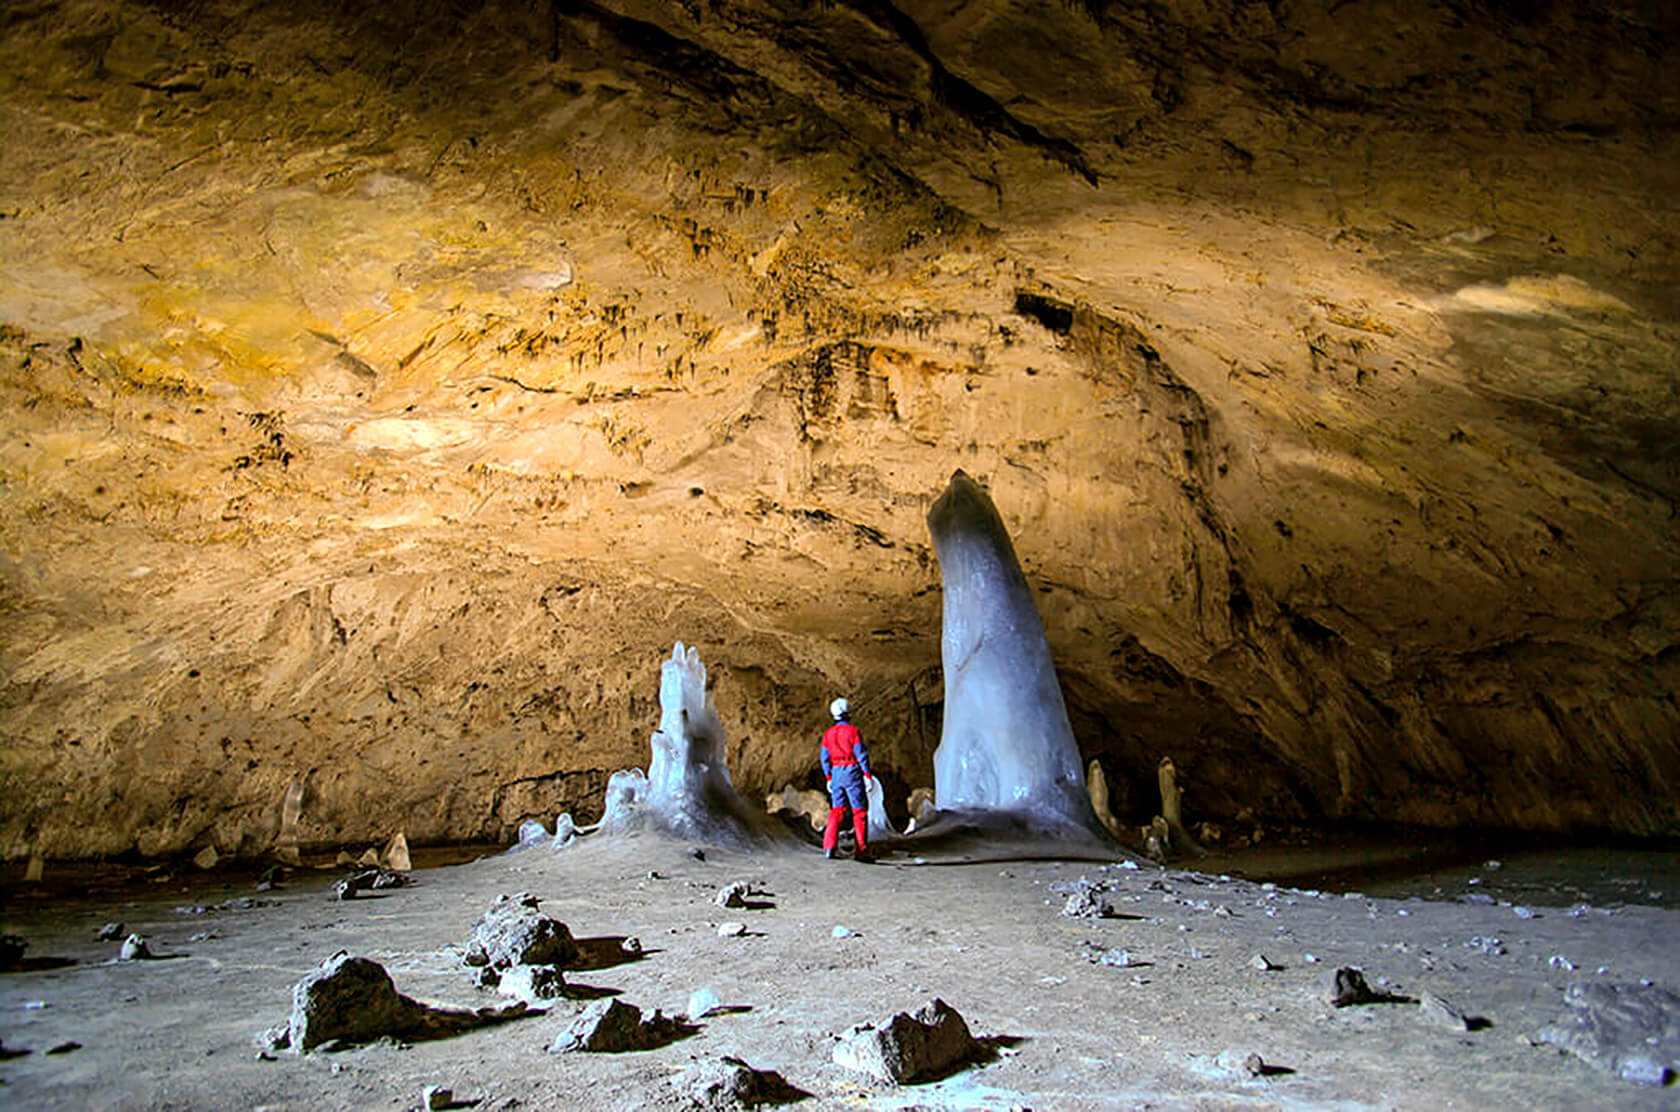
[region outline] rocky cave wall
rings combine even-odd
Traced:
[[[1147,816],[1158,756],[1178,763],[1191,817],[1680,833],[1676,576],[1680,163],[1674,15],[1666,4],[1468,3],[775,3],[770,0],[326,4],[40,2],[0,14],[0,855],[264,849],[289,785],[304,784],[304,842],[504,838],[522,817],[593,808],[611,769],[645,762],[661,658],[677,638],[699,647],[714,679],[736,783],[749,795],[806,779],[827,699],[846,691],[894,790],[928,782],[939,717],[939,586],[923,515],[956,466],[988,484],[1035,587],[1082,750],[1104,761],[1121,810]]]

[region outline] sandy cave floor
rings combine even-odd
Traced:
[[[498,855],[456,866],[417,869],[415,886],[340,903],[327,900],[335,871],[298,869],[281,889],[256,894],[250,874],[195,876],[45,897],[8,887],[3,928],[29,938],[33,968],[0,976],[0,1041],[34,1053],[0,1062],[0,1104],[13,1108],[417,1108],[423,1086],[442,1083],[477,1109],[683,1107],[673,1079],[694,1060],[735,1054],[812,1094],[800,1108],[1680,1108],[1680,1089],[1639,1089],[1528,1037],[1557,1013],[1567,982],[1597,976],[1680,988],[1680,910],[1632,902],[1579,907],[1462,902],[1463,887],[1431,901],[1277,887],[1214,871],[1031,859],[920,866],[904,851],[873,865],[823,860],[815,850],[709,851],[698,861],[684,844],[641,837]],[[497,894],[529,890],[580,939],[640,938],[643,959],[567,973],[583,995],[613,991],[646,1010],[684,1011],[692,991],[710,986],[727,1008],[690,1036],[651,1051],[614,1055],[544,1053],[555,1033],[585,1000],[560,1000],[550,1013],[445,1039],[260,1060],[252,1036],[287,1016],[293,983],[340,948],[381,961],[405,994],[475,1007],[503,999],[474,987],[457,948]],[[880,1020],[936,995],[955,1006],[996,1056],[938,1082],[889,1090],[831,1063],[835,1038],[855,1023]],[[1432,990],[1486,1023],[1473,1033],[1434,1027],[1409,1003],[1332,1008],[1322,1001],[1324,978],[1338,965],[1361,966],[1373,985],[1412,996]],[[1083,876],[1108,882],[1121,919],[1066,918],[1063,888]],[[115,964],[119,944],[94,940],[100,924],[120,919],[173,960]],[[718,888],[738,879],[768,891],[767,907],[726,911],[712,903]],[[1234,1065],[1251,1052],[1283,1070],[1252,1078]],[[1131,967],[1104,966],[1095,958],[1114,947],[1129,952]],[[746,937],[718,937],[724,919],[746,921]],[[1262,973],[1249,965],[1258,952],[1282,968]],[[67,1040],[82,1044],[69,1054],[44,1053]],[[249,896],[258,906],[213,908]]]

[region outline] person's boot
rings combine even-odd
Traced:
[[[844,813],[844,808],[831,808],[823,839],[823,845],[825,859],[835,859],[839,840],[840,821]]]

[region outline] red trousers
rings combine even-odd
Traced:
[[[841,818],[846,810],[850,809],[852,813],[856,852],[861,853],[866,851],[867,812],[854,807],[839,806],[831,808],[823,840],[825,850],[834,850],[838,844]]]

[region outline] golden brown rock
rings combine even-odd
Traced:
[[[508,838],[524,817],[596,816],[607,774],[644,756],[662,647],[680,638],[706,655],[737,785],[751,796],[808,776],[826,701],[843,689],[893,790],[927,782],[938,728],[938,588],[922,517],[954,466],[982,479],[1005,519],[1038,602],[1083,758],[1103,757],[1114,798],[1148,802],[1156,757],[1173,752],[1198,818],[1385,819],[1430,825],[1680,832],[1676,553],[1677,158],[1674,13],[1582,5],[1275,8],[1256,4],[814,5],[793,37],[765,0],[710,4],[199,4],[182,11],[125,0],[64,0],[9,11],[0,50],[0,706],[0,856],[272,851],[373,841]]]

